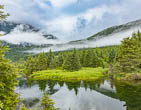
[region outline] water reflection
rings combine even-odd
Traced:
[[[37,82],[22,80],[21,81],[18,88],[17,86],[17,92],[21,94],[21,95],[24,99],[24,103],[25,103],[27,107],[36,107],[39,103],[39,101],[45,91],[52,95],[52,97],[56,103],[55,106],[61,108],[61,110],[67,110],[71,107],[71,110],[141,110],[141,85],[140,83],[138,84],[126,82],[121,82],[110,80],[101,79],[96,81],[91,82],[85,81],[62,82],[47,80],[49,81],[44,80],[36,81]]]

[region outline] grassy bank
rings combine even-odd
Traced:
[[[82,68],[81,70],[77,71],[70,72],[70,71],[61,70],[57,69],[59,70],[53,69],[55,70],[49,70],[41,71],[37,72],[32,75],[31,74],[31,78],[33,78],[33,80],[54,80],[63,81],[67,81],[78,80],[78,81],[82,80],[86,81],[89,80],[87,81],[92,80],[96,80],[104,76],[104,72],[105,73],[109,70],[101,68],[100,67],[98,68]]]
[[[115,78],[118,80],[132,81],[141,81],[141,73],[121,73]]]

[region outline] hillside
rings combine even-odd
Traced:
[[[110,46],[119,45],[123,39],[132,35],[132,33],[141,29],[141,20],[137,20],[128,23],[117,26],[114,26],[103,30],[86,39],[81,39],[76,41],[72,41],[67,43],[62,43],[58,38],[45,32],[41,30],[35,28],[30,25],[24,24],[19,24],[8,22],[0,23],[0,32],[4,33],[4,36],[0,38],[1,40],[5,40],[2,42],[9,45],[11,49],[9,53],[7,55],[10,59],[11,57],[9,56],[13,55],[13,58],[11,59],[17,59],[17,53],[19,54],[18,57],[21,56],[26,56],[29,54],[37,54],[41,52],[47,52],[51,49],[53,51],[59,51],[70,50],[74,48],[79,48],[77,49],[86,48],[90,48],[101,47]]]
[[[89,37],[86,39],[79,40],[75,41],[67,42],[69,43],[61,44],[53,45],[50,47],[43,48],[39,50],[40,49],[36,49],[28,51],[29,52],[38,53],[42,51],[47,52],[51,49],[54,51],[62,51],[71,49],[76,48],[89,48],[102,47],[109,46],[120,45],[120,44],[123,39],[131,36],[133,32],[135,32],[139,30],[141,30],[141,20],[138,20],[134,21],[124,24],[117,26],[115,26],[105,29],[104,30],[97,33],[90,37]]]

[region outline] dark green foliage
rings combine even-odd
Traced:
[[[64,57],[63,54],[60,53],[57,57],[58,61],[58,66],[61,67],[62,67],[64,61]]]
[[[81,66],[83,66],[84,68],[85,64],[85,56],[87,51],[85,51],[87,50],[83,48],[83,49],[80,53],[80,60]]]
[[[37,62],[33,62],[36,63],[37,63],[37,67],[39,71],[44,70],[48,69],[47,68],[47,57],[45,53],[40,53],[37,58]]]
[[[54,103],[55,104],[53,100],[51,98],[48,93],[44,93],[44,95],[41,100],[40,103],[41,103],[39,107],[40,110],[59,110],[59,109],[54,107]]]
[[[115,50],[113,49],[112,48],[109,52],[108,61],[108,63],[114,63],[115,59],[116,61],[116,56],[117,54]]]
[[[9,14],[5,14],[2,10],[4,9],[4,6],[2,5],[0,5],[0,21],[4,20],[8,17],[6,16],[9,16]]]
[[[86,55],[84,56],[84,62],[83,62],[84,67],[91,67],[92,65],[93,50],[89,49],[86,52],[86,53],[84,53]],[[84,52],[85,52],[85,51]]]
[[[32,74],[34,73],[32,72],[38,71],[37,58],[32,57],[34,56],[29,56],[26,63],[25,68],[25,73],[28,77],[29,76]]]
[[[78,56],[77,53],[77,52],[75,48],[71,54],[70,52],[64,62],[63,67],[64,70],[68,70],[72,71],[79,70],[81,67],[80,61]]]
[[[54,58],[54,55],[51,50],[50,50],[47,56],[47,67],[51,66],[50,65],[50,64]]]
[[[100,67],[105,67],[103,66],[103,62],[102,58],[98,57],[99,56],[95,53],[94,52],[92,59],[91,67],[95,67],[93,68]]]
[[[59,59],[57,57],[53,57],[55,58],[51,60],[49,67],[51,69],[55,69],[59,67]]]
[[[16,87],[18,83],[17,79],[17,75],[15,67],[11,64],[10,60],[6,59],[5,56],[5,52],[9,51],[8,50],[7,46],[3,46],[0,41],[0,109],[7,110],[16,110],[17,105],[19,101],[17,98],[18,96],[19,95],[15,94],[15,87]],[[9,14],[4,14],[3,10],[2,12],[3,7],[4,6],[0,5],[0,21],[3,20],[5,20],[8,15]]]
[[[132,72],[136,71],[141,63],[141,53],[140,49],[141,50],[139,39],[136,33],[133,33],[132,37],[131,38],[127,38],[123,40],[121,45],[120,46],[119,62],[121,67],[122,71],[127,72]]]
[[[18,95],[14,93],[15,87],[16,85],[17,87],[18,82],[16,78],[17,78],[17,76],[15,68],[12,64],[11,65],[9,60],[4,58],[4,52],[8,49],[5,47],[1,47],[1,44],[0,46],[0,100],[3,105],[3,108],[6,109],[10,110],[11,109],[15,109],[17,105],[19,100],[17,99]]]

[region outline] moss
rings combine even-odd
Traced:
[[[49,70],[36,72],[30,76],[33,80],[51,80],[66,81],[71,81],[75,80],[80,81],[82,80],[87,81],[96,80],[100,78],[105,76],[104,73],[107,73],[108,69],[104,69],[100,67],[96,68],[82,68],[82,69],[78,71],[74,71],[72,72],[59,69],[58,70],[54,69],[55,70]]]

